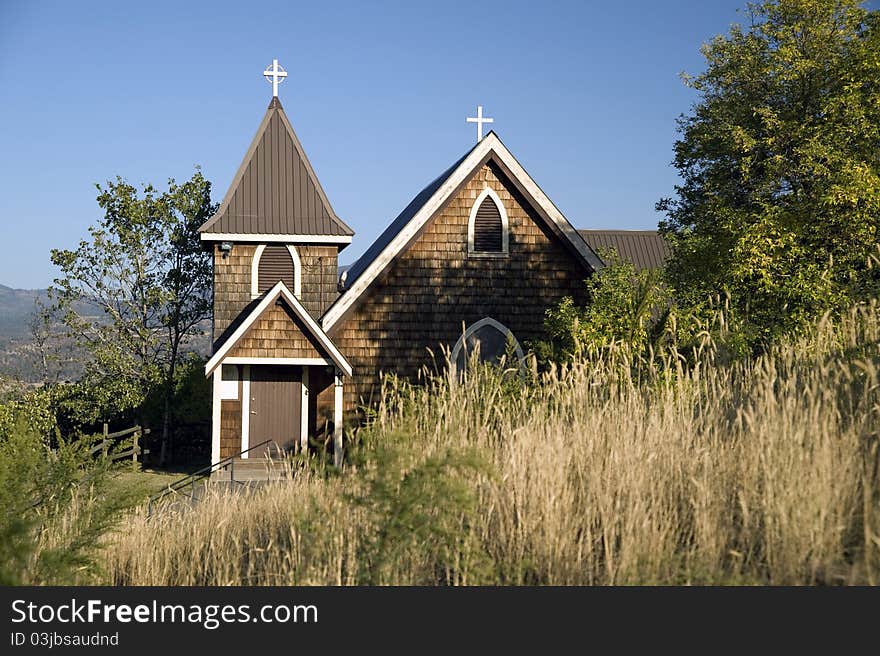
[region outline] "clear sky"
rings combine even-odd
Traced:
[[[654,229],[660,217],[654,210],[655,201],[672,193],[677,177],[670,165],[676,117],[689,108],[695,96],[681,84],[679,73],[702,71],[701,44],[743,18],[744,0],[708,0],[537,2],[474,0],[467,2],[163,2],[56,2],[0,0],[0,219],[3,231],[0,284],[21,288],[46,287],[55,274],[47,256],[51,247],[73,247],[100,216],[94,184],[120,175],[134,183],[187,179],[197,163],[214,184],[214,199],[221,200],[255,132],[272,94],[261,72],[276,57],[290,75],[280,88],[280,98],[338,215],[357,232],[339,262],[351,263],[422,187],[463,154],[475,142],[475,126],[464,122],[481,103],[503,141],[576,228]]]

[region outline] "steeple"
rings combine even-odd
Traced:
[[[277,96],[273,95],[263,119],[225,196],[217,213],[200,228],[202,241],[239,241],[246,235],[248,241],[319,242],[348,244],[354,232],[335,213]],[[275,71],[272,78],[274,93],[281,78],[279,71]]]

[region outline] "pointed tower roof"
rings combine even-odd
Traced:
[[[349,243],[354,232],[335,213],[277,97],[273,97],[254,138],[216,214],[199,228],[202,240],[314,242]]]

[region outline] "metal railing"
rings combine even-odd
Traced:
[[[271,443],[273,440],[266,440],[237,453],[227,457],[200,469],[195,472],[173,482],[160,492],[150,497],[147,503],[147,516],[151,515],[153,504],[172,494],[179,494],[181,490],[189,486],[190,501],[195,501],[195,484],[209,476],[216,470],[229,466],[230,472],[230,481],[235,483],[234,472],[234,464],[236,459],[249,452]]]

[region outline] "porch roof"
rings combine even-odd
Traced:
[[[260,316],[277,300],[283,300],[330,359],[334,365],[347,376],[352,376],[352,366],[338,349],[331,339],[282,281],[278,281],[265,295],[221,345],[205,365],[205,373],[207,377],[230,356],[236,344],[242,340]],[[286,364],[279,358],[278,363]]]

